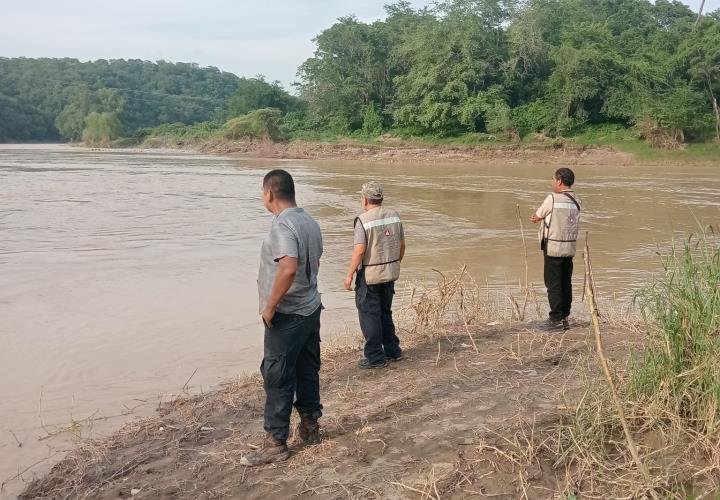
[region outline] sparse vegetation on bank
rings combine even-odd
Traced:
[[[583,372],[584,391],[574,411],[549,433],[545,445],[556,451],[557,463],[571,468],[578,480],[589,481],[617,496],[664,498],[714,498],[719,490],[720,472],[720,390],[718,357],[720,326],[720,245],[711,226],[709,232],[698,238],[691,238],[663,259],[663,273],[637,294],[638,306],[643,318],[642,340],[630,357],[614,367],[614,376],[620,395],[620,404],[637,448],[639,462],[646,471],[639,470],[638,461],[623,438],[620,416],[611,399],[610,388],[600,379],[598,369]]]
[[[254,157],[363,160],[384,161],[504,161],[531,161],[535,163],[598,164],[616,164],[690,162],[714,162],[720,155],[720,144],[688,144],[683,149],[667,150],[652,148],[632,131],[610,127],[594,129],[581,136],[571,139],[559,137],[553,138],[539,134],[520,140],[509,141],[490,134],[473,133],[455,137],[437,138],[422,136],[404,136],[387,133],[377,137],[369,137],[358,134],[348,137],[317,133],[310,133],[301,138],[288,139],[282,121],[271,129],[262,124],[257,130],[247,129],[241,134],[228,134],[229,127],[236,125],[240,118],[226,124],[204,123],[191,126],[175,124],[142,131],[133,139],[114,142],[115,147],[176,148],[223,154],[240,154]]]

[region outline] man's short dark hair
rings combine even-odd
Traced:
[[[295,192],[294,181],[291,175],[287,171],[280,169],[270,170],[264,177],[263,182],[263,188],[271,191],[275,197],[282,200],[291,201],[295,201]]]
[[[569,187],[573,185],[575,180],[575,176],[572,170],[566,167],[563,167],[556,170],[554,177],[562,182],[562,184]]]

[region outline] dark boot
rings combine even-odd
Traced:
[[[537,330],[547,332],[563,332],[564,330],[563,324],[562,320],[554,320],[548,319],[536,325],[535,328]]]
[[[383,360],[375,363],[370,362],[367,358],[362,358],[358,363],[358,367],[362,369],[377,369],[386,367],[388,364],[387,360]]]
[[[300,422],[297,429],[299,438],[304,444],[309,445],[320,443],[320,427],[317,418],[307,415],[300,414]]]
[[[240,461],[241,465],[250,466],[258,466],[285,460],[289,457],[289,451],[285,441],[281,441],[277,440],[268,433],[267,433],[263,441],[263,445],[260,449],[253,451],[242,457]]]

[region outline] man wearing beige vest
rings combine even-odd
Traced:
[[[550,308],[548,321],[540,325],[540,329],[548,331],[568,330],[572,299],[572,282],[573,260],[576,250],[576,243],[578,235],[581,206],[572,188],[576,177],[570,168],[559,168],[553,176],[552,185],[553,192],[547,196],[543,203],[531,217],[531,221],[535,223],[542,222],[539,232],[539,236],[544,257],[544,277]]]
[[[347,290],[351,290],[353,278],[355,275],[355,296],[361,330],[365,339],[364,358],[359,361],[358,366],[364,369],[382,368],[387,366],[387,361],[398,361],[403,357],[392,316],[392,305],[395,281],[400,277],[400,264],[405,252],[405,241],[402,223],[396,211],[383,206],[383,186],[376,182],[370,181],[362,186],[361,201],[363,212],[354,222],[354,248],[344,285]]]

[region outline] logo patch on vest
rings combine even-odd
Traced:
[[[390,237],[391,235],[391,233],[387,228],[384,233],[384,234],[386,237]]]
[[[577,218],[573,215],[569,215],[567,221],[569,225],[575,225],[577,222]]]

